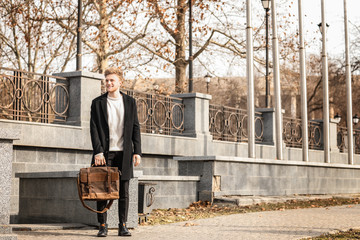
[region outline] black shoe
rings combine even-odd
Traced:
[[[101,224],[99,227],[99,231],[97,235],[97,237],[106,237],[108,232],[108,225],[106,224]]]
[[[118,236],[131,236],[131,234],[127,228],[125,223],[120,223],[119,226],[118,232]]]

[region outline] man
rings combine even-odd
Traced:
[[[129,181],[133,176],[133,163],[135,167],[139,165],[141,160],[141,147],[140,128],[137,115],[137,111],[135,99],[123,93],[119,90],[123,80],[123,74],[118,68],[109,68],[105,70],[105,81],[106,93],[96,98],[92,101],[91,110],[90,129],[93,152],[92,165],[97,166],[105,165],[109,166],[118,167],[121,172],[120,183],[120,197],[118,201],[119,229],[118,236],[132,236],[126,226],[129,202]],[[97,237],[106,237],[108,232],[107,225],[107,213],[98,214],[99,230]],[[97,201],[97,210],[103,210],[108,201]]]

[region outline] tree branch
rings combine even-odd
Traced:
[[[318,89],[319,89],[322,82],[322,78],[320,77],[314,89],[314,90],[310,96],[307,101],[308,105],[310,105],[310,102],[314,99]]]
[[[160,11],[158,3],[158,1],[152,1],[150,2],[154,5],[155,9],[156,12],[160,20],[160,23],[163,27],[173,38],[174,39],[176,39],[176,35],[174,31],[174,30],[171,29],[165,22],[164,14]]]
[[[197,58],[207,47],[209,45],[212,38],[215,32],[218,32],[218,30],[212,30],[212,31],[209,37],[205,43],[193,56],[193,60]]]

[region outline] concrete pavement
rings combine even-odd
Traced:
[[[165,225],[149,226],[141,226],[131,231],[133,235],[132,240],[155,240],[159,239],[174,240],[193,240],[246,239],[275,239],[279,240],[300,239],[334,231],[360,227],[359,219],[360,215],[360,205],[346,205],[333,207],[290,210],[261,212],[231,215]],[[43,229],[28,231],[15,231],[19,240],[31,240],[35,239],[52,240],[74,239],[78,240],[87,239],[95,239],[97,231],[95,228],[87,227],[79,229],[66,229],[72,226],[68,225],[63,229],[59,229],[59,224],[57,227],[49,230]],[[119,239],[116,230],[109,230],[109,236],[105,239]]]

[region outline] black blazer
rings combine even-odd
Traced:
[[[141,145],[140,126],[138,120],[136,103],[135,99],[121,92],[124,104],[124,130],[123,134],[124,139],[123,152],[122,175],[121,180],[130,180],[133,176],[133,165],[132,160],[133,154],[137,154],[141,155]],[[106,160],[108,160],[109,144],[109,131],[107,109],[107,98],[108,92],[92,100],[91,110],[90,129],[91,138],[93,149],[93,155],[91,164],[94,164],[94,156],[99,153],[103,152]]]

